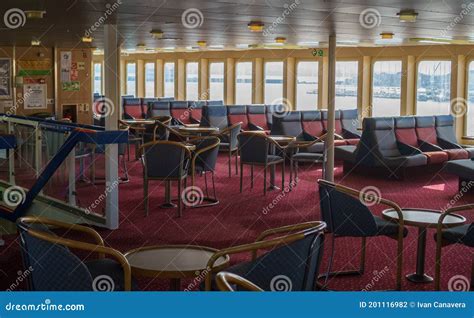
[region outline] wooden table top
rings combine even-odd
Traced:
[[[402,209],[403,217],[404,224],[413,226],[422,227],[428,227],[433,228],[437,227],[438,221],[442,211],[424,209],[410,208]],[[452,227],[462,225],[466,220],[463,216],[456,214],[452,214],[447,216],[443,221],[443,227]],[[393,209],[387,209],[382,212],[382,216],[389,221],[398,222],[398,216],[397,212]]]
[[[155,120],[143,119],[125,119],[121,121],[127,124],[135,124],[144,125],[151,124],[155,124]]]
[[[153,246],[137,248],[126,253],[125,255],[131,266],[133,274],[149,277],[178,278],[194,277],[200,274],[200,272],[206,270],[208,261],[217,250],[209,247],[188,245],[164,245],[162,246]],[[219,258],[215,263],[214,269],[218,271],[228,265],[230,258],[228,256]]]
[[[219,128],[215,127],[210,127],[192,126],[182,126],[184,127],[179,127],[179,130],[182,131],[190,133],[200,133],[211,132],[215,132],[219,131]]]
[[[289,143],[295,140],[297,138],[292,136],[274,135],[267,136],[278,143]]]

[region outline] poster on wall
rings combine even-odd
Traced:
[[[47,102],[46,98],[47,90],[46,84],[25,84],[23,88],[24,100],[24,109],[47,109]]]
[[[61,66],[61,82],[70,82],[71,80],[71,68],[72,60],[71,62],[72,56],[72,52],[68,51],[63,51],[65,52],[61,52],[61,60],[60,64]]]
[[[63,82],[62,85],[62,90],[65,91],[79,91],[80,89],[80,82],[78,81],[73,81],[71,82]]]
[[[71,81],[78,81],[79,78],[78,73],[78,64],[75,62],[74,61],[71,65],[71,73],[70,77]]]
[[[12,60],[9,58],[0,58],[0,99],[11,99],[12,97]]]

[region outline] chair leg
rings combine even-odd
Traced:
[[[397,275],[396,290],[400,291],[401,289],[402,284],[402,280],[403,252],[403,235],[399,233],[398,237],[397,250],[397,258],[396,256],[397,264]]]
[[[216,189],[215,185],[214,176],[214,171],[211,171],[212,184],[213,188],[213,194],[214,200],[218,201],[217,200]]]
[[[254,183],[254,167],[255,166],[251,165],[251,189],[253,189]]]
[[[144,178],[144,188],[143,186],[144,192],[144,200],[145,210],[145,214],[147,217],[149,212],[148,201],[148,179],[146,178]]]
[[[239,157],[238,148],[235,152],[235,175],[238,175],[238,155]]]
[[[290,185],[293,181],[293,159],[294,158],[290,157],[290,177],[289,179]]]
[[[231,173],[232,157],[232,152],[233,151],[229,150],[228,155],[228,176],[231,177]]]
[[[240,169],[240,193],[242,193],[243,181],[243,164],[241,160]]]
[[[267,191],[266,187],[267,171],[267,166],[264,166],[264,185],[263,183],[264,189],[264,194],[265,196]]]
[[[285,161],[283,161],[282,166],[282,183],[281,190],[284,191],[285,189],[284,190],[285,186]]]
[[[440,243],[438,238],[436,244],[435,264],[435,290],[438,291],[440,290],[440,283],[441,265],[441,252],[442,246],[441,241]]]
[[[120,156],[122,157],[122,161],[124,173],[124,179],[121,181],[125,182],[128,182],[129,180],[128,169],[125,157],[125,155]]]
[[[203,172],[205,181],[205,185],[206,197],[209,197],[208,185],[207,178],[207,173],[205,172]]]
[[[182,180],[178,180],[178,217],[181,218],[182,216],[182,205],[181,190],[181,186]]]

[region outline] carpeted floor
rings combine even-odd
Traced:
[[[274,191],[263,196],[263,174],[257,169],[254,188],[250,189],[250,170],[246,167],[243,193],[239,194],[239,176],[228,177],[226,157],[220,155],[216,175],[216,186],[220,204],[213,207],[194,209],[186,208],[182,218],[176,218],[176,209],[160,209],[159,205],[164,201],[164,186],[158,181],[150,183],[150,216],[144,216],[141,164],[137,161],[128,162],[131,182],[120,185],[120,228],[114,231],[98,229],[108,245],[123,252],[142,246],[162,244],[195,244],[221,248],[251,242],[264,230],[279,226],[320,219],[319,196],[316,180],[321,177],[321,166],[302,166],[299,173],[300,181],[292,191],[284,194]],[[393,200],[403,207],[444,209],[458,192],[456,177],[420,168],[410,171],[405,181],[388,180],[381,176],[370,176],[354,173],[344,177],[341,165],[337,165],[335,172],[336,182],[359,189],[369,185],[377,187],[387,199]],[[395,261],[396,241],[385,237],[368,238],[366,269],[365,274],[357,277],[336,277],[330,281],[330,288],[341,290],[382,290],[394,288],[396,269]],[[470,277],[471,263],[473,256],[473,250],[456,244],[443,249],[442,288],[447,290],[448,280],[455,275]],[[4,237],[6,243],[0,250],[0,288],[5,289],[16,279],[18,270],[22,270],[17,237]],[[358,266],[360,243],[359,239],[343,238],[337,240],[334,269],[345,269]],[[414,271],[416,260],[417,228],[409,227],[409,234],[404,242],[404,275]],[[434,230],[430,228],[427,239],[425,271],[434,276],[434,261],[435,243],[433,237]],[[139,279],[140,288],[146,290],[164,290],[168,288],[168,282],[161,280]],[[403,290],[433,290],[434,284],[414,284],[403,278]],[[78,190],[94,200],[105,188],[88,186]],[[455,204],[474,202],[474,195],[464,194]],[[379,216],[384,206],[374,206],[371,211]],[[234,263],[246,259],[249,255],[240,255],[232,259]],[[204,188],[204,178],[197,178],[197,186]],[[325,252],[324,271],[330,249],[328,244]],[[280,173],[277,172],[276,184],[280,184]],[[173,196],[178,191],[174,185]],[[267,208],[271,202],[274,208]],[[186,281],[181,288],[186,288]],[[471,212],[470,221],[474,219]]]

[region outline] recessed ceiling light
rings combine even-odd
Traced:
[[[249,48],[249,44],[236,44],[236,48],[241,49],[245,49]]]
[[[198,46],[202,48],[207,46],[207,42],[203,40],[200,40],[196,42]]]
[[[264,27],[264,23],[263,23],[259,21],[251,21],[248,25],[248,29],[252,32],[262,32]]]
[[[211,45],[207,47],[210,49],[224,49],[224,45]]]
[[[451,43],[451,40],[447,39],[428,38],[410,38],[409,40],[412,42],[424,43],[433,44],[444,44]]]
[[[393,39],[394,34],[390,32],[382,32],[381,34],[380,32],[381,39]]]
[[[82,37],[82,42],[85,43],[91,43],[93,40],[93,38],[89,36],[86,36]]]
[[[141,50],[145,50],[146,49],[146,45],[142,43],[140,43],[136,45],[137,49]]]
[[[276,37],[275,39],[275,43],[279,44],[283,44],[286,43],[286,38],[284,37]]]
[[[46,13],[46,11],[40,10],[27,10],[23,12],[25,13],[27,18],[30,19],[42,19]]]
[[[416,22],[416,21],[418,14],[418,13],[413,10],[403,10],[396,14],[399,16],[400,22],[412,22],[410,23]]]
[[[175,47],[164,47],[163,50],[170,51],[175,50]]]
[[[41,41],[39,40],[34,39],[32,40],[31,41],[31,46],[39,46],[41,45]]]
[[[154,30],[150,31],[150,33],[151,34],[153,38],[158,39],[164,38],[163,37],[163,32],[160,30]]]
[[[308,41],[306,42],[298,42],[299,47],[300,46],[309,47],[318,46],[319,44],[319,42],[315,41]]]

